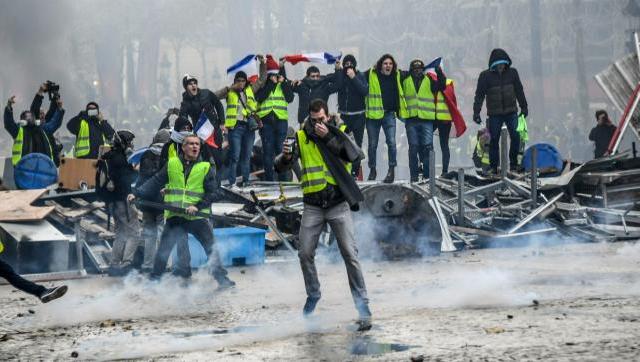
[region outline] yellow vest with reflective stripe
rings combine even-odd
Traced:
[[[14,141],[12,149],[12,165],[15,166],[20,160],[22,156],[23,151],[23,147],[24,135],[23,127],[20,127],[18,134]],[[53,161],[53,151],[47,135],[45,135],[45,139],[47,143],[49,150],[49,156]]]
[[[173,158],[178,157],[177,152],[177,147],[175,143],[171,143],[168,148],[168,158]]]
[[[479,137],[476,137],[476,154],[481,158],[481,162],[483,166],[488,166],[490,165],[489,152],[483,147]]]
[[[365,114],[366,118],[376,120],[384,118],[384,108],[382,98],[382,93],[378,77],[376,73],[373,69],[370,69],[368,78],[369,82],[369,92],[366,98],[366,109]],[[399,98],[398,102],[399,108],[399,113],[402,114],[406,113],[407,104],[406,103],[403,88],[400,79],[400,72],[396,70],[396,78]]]
[[[185,181],[184,170],[182,162],[178,157],[173,157],[168,160],[167,172],[168,174],[168,182],[165,188],[164,199],[164,203],[168,205],[184,209],[190,206],[195,205],[202,200],[205,192],[204,187],[204,180],[211,166],[209,162],[198,162],[192,166],[191,172]],[[166,219],[173,217],[180,217],[190,220],[201,219],[201,216],[190,216],[184,213],[175,212],[166,210],[164,214]],[[209,206],[206,209],[198,211],[209,214],[211,210]]]
[[[275,88],[268,97],[268,98],[259,104],[258,112],[258,116],[263,117],[267,116],[272,110],[279,120],[288,120],[288,104],[285,99],[284,94],[281,87],[281,83],[278,83]]]
[[[80,121],[80,125],[78,133],[76,137],[76,141],[74,149],[74,156],[77,158],[87,156],[90,152],[90,136],[89,125],[87,121],[84,119]],[[102,136],[103,144],[107,146],[107,144],[104,134]]]
[[[303,190],[303,194],[308,194],[321,191],[326,187],[328,183],[336,186],[336,182],[328,168],[317,145],[312,141],[308,139],[303,129],[297,132],[297,139],[300,151],[300,156],[302,167],[302,176],[301,185]],[[351,163],[344,163],[347,172],[351,173]],[[346,125],[342,124],[339,128],[342,132],[346,129]]]
[[[427,112],[428,119],[431,119],[443,121],[451,121],[452,117],[450,113],[442,92],[437,92],[435,98],[431,90],[430,85],[422,95],[418,94],[418,98],[423,97],[427,107],[431,111]],[[447,86],[453,84],[453,80],[447,78],[446,83]],[[424,77],[427,79],[430,81],[429,77]]]
[[[237,122],[237,113],[238,105],[240,102],[238,93],[230,90],[227,95],[226,104],[227,102],[225,125],[225,127],[231,129],[235,127]],[[242,108],[242,113],[245,119],[252,113],[250,112],[255,112],[257,108],[257,102],[256,102],[252,88],[249,86],[244,89],[246,97],[245,107]]]
[[[410,76],[403,81],[403,88],[407,105],[406,112],[400,114],[401,118],[417,118],[423,120],[433,120],[435,116],[435,105],[432,98],[428,98],[430,93],[430,80],[428,77],[424,76],[420,85],[418,92],[416,92],[415,85],[412,77]]]

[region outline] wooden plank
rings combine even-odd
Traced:
[[[69,190],[81,190],[80,184],[85,183],[88,189],[95,188],[95,181],[97,160],[93,159],[62,158],[60,162],[59,173],[59,187]]]
[[[36,221],[41,220],[55,209],[53,206],[39,207],[30,205],[48,190],[44,189],[38,189],[36,190],[22,190],[0,191],[0,215],[0,221]]]

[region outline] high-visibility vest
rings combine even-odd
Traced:
[[[490,164],[489,152],[482,144],[479,137],[476,137],[476,153],[481,160],[482,165],[485,166],[489,166]]]
[[[177,147],[175,143],[171,143],[168,148],[168,158],[173,158],[178,157],[177,151]]]
[[[382,98],[382,93],[378,77],[376,73],[373,69],[369,69],[369,92],[366,98],[366,109],[365,114],[366,118],[376,120],[384,118],[384,108]],[[405,114],[407,106],[402,85],[400,79],[400,72],[396,70],[396,78],[399,98],[398,102],[399,106],[399,114]]]
[[[302,174],[301,185],[303,190],[303,194],[308,194],[321,191],[326,187],[328,183],[336,186],[336,182],[325,162],[319,149],[315,142],[308,140],[307,136],[303,129],[297,132],[297,139],[300,151],[300,157],[302,165]],[[352,163],[344,163],[347,172],[351,172]],[[346,129],[346,125],[342,124],[339,128],[342,132]]]
[[[412,77],[410,76],[403,81],[403,88],[407,107],[405,112],[401,112],[400,117],[405,119],[408,118],[417,118],[423,120],[431,120],[435,119],[435,105],[432,97],[430,97],[431,93],[430,87],[431,87],[430,79],[424,75],[418,91],[416,93],[415,85]]]
[[[278,83],[275,88],[270,94],[267,99],[259,104],[258,113],[258,117],[266,117],[272,110],[275,114],[279,120],[288,120],[288,104],[285,99],[283,91],[280,83]]]
[[[237,113],[238,105],[240,102],[240,97],[238,93],[234,91],[228,91],[226,102],[227,106],[226,111],[225,127],[231,129],[235,127],[237,122]],[[242,113],[245,119],[252,113],[250,112],[255,112],[257,108],[257,102],[256,102],[252,88],[249,86],[243,91],[246,96],[246,101],[242,109]]]
[[[24,129],[20,126],[18,134],[14,141],[12,149],[12,165],[15,166],[20,160],[23,154]],[[53,150],[47,135],[44,136],[47,143],[49,150],[49,156],[53,161]]]
[[[90,136],[89,125],[87,121],[83,119],[80,122],[80,127],[78,133],[76,137],[76,141],[74,149],[74,156],[77,158],[87,156],[90,152]],[[107,141],[104,136],[104,134],[102,134],[103,145],[108,145]]]
[[[200,161],[194,164],[187,179],[185,180],[184,170],[182,162],[178,157],[173,157],[168,160],[167,172],[168,174],[168,182],[165,188],[164,199],[164,203],[168,205],[184,209],[190,206],[195,205],[204,198],[204,180],[211,166],[209,162]],[[199,219],[204,217],[198,216],[191,216],[184,213],[175,212],[166,210],[164,213],[166,219],[173,217],[179,217],[191,220]],[[209,206],[203,210],[198,211],[209,214],[211,211]]]
[[[435,97],[431,90],[431,79],[428,77],[424,77],[417,95],[418,107],[418,117],[422,119],[446,121],[451,121],[452,117],[442,92],[437,92]],[[454,83],[450,78],[446,80],[446,86],[448,86]],[[411,86],[413,86],[413,82],[411,81]]]

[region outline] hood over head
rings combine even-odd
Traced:
[[[488,64],[489,68],[490,69],[494,68],[496,65],[501,64],[506,64],[508,68],[509,67],[511,66],[512,62],[507,52],[504,50],[500,48],[496,48],[491,51],[489,60]]]

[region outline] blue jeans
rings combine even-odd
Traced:
[[[435,121],[434,126],[434,131],[438,130],[439,143],[442,156],[442,175],[448,173],[448,169],[450,160],[449,137],[451,131],[452,123],[451,121]]]
[[[433,148],[433,121],[428,121],[415,118],[408,118],[405,123],[407,137],[409,145],[408,153],[410,173],[411,180],[418,180],[419,157],[423,162],[423,176],[428,179],[429,175],[428,158],[428,150]]]
[[[368,165],[370,169],[376,169],[376,155],[378,144],[380,129],[381,127],[383,129],[388,152],[389,167],[394,167],[397,165],[396,158],[397,151],[395,138],[396,130],[396,121],[395,112],[385,112],[384,117],[378,120],[366,119],[366,125],[368,141]]]
[[[509,134],[510,139],[509,158],[510,168],[512,169],[517,168],[517,159],[519,148],[520,139],[516,130],[518,122],[517,117],[517,113],[512,113],[512,114],[496,116],[490,116],[487,121],[489,130],[491,135],[490,148],[490,165],[492,170],[496,171],[500,163],[500,136],[502,125],[506,124]]]
[[[280,120],[275,118],[263,119],[263,126],[259,131],[262,142],[263,158],[265,181],[275,181],[274,159],[282,150],[283,143],[286,138],[288,127],[288,122],[285,120]],[[286,177],[286,173],[278,174],[278,181],[284,181]]]
[[[238,168],[244,183],[249,182],[250,166],[250,159],[253,147],[255,136],[255,132],[250,130],[246,122],[238,122],[234,128],[229,130],[229,165],[228,178],[230,185],[236,184],[236,177]]]

